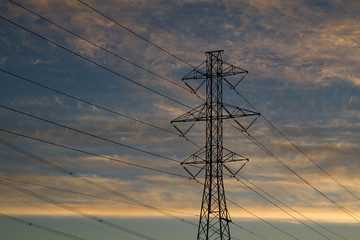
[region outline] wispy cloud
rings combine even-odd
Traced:
[[[93,2],[94,6],[151,41],[196,66],[205,60],[204,51],[224,48],[224,60],[251,71],[239,88],[253,99],[261,111],[273,121],[317,163],[357,195],[360,146],[358,142],[359,96],[360,76],[359,67],[359,5],[357,1],[349,1],[345,4],[341,1],[316,2],[304,1],[227,1],[223,3],[216,1],[109,1],[105,4]],[[120,112],[173,131],[170,121],[188,111],[188,109],[90,64],[30,35],[2,22],[1,38],[4,54],[0,59],[0,65],[20,72],[36,80],[115,109]],[[25,85],[17,84],[7,75],[6,89],[1,92],[3,103],[106,138],[170,157],[180,161],[196,151],[196,147],[178,136],[159,131],[149,126],[125,119],[84,104]],[[69,168],[73,167],[88,178],[114,188],[118,191],[155,206],[198,213],[203,187],[191,181],[135,168],[92,156],[86,156],[2,134],[2,137]],[[104,47],[180,84],[180,79],[192,69],[75,1],[42,1],[22,2],[44,16]],[[354,222],[331,205],[239,133],[226,126],[225,147],[252,159],[241,172],[255,183],[313,219],[327,221]],[[118,59],[74,37],[7,3],[6,16],[97,62],[146,86],[194,107],[202,102],[195,96]],[[1,111],[1,115],[7,127],[25,134],[76,147],[128,162],[171,171],[187,175],[178,163],[170,162],[43,123]],[[271,149],[276,155],[322,191],[356,212],[360,207],[356,200],[347,194],[272,129],[260,118],[248,131]],[[138,206],[65,194],[51,190],[51,196],[61,202],[96,214],[126,217],[145,216],[159,216],[156,212]],[[27,181],[80,190],[98,196],[108,194],[68,177],[22,162],[19,169],[6,162],[7,169],[1,169],[3,175]],[[225,177],[225,187],[230,198],[263,218],[289,220],[289,218],[235,180]],[[53,214],[22,204],[29,200],[36,205],[44,204],[2,187],[7,198],[2,199],[2,207],[10,214]],[[194,127],[188,135],[201,146],[205,140],[204,129]],[[252,217],[231,205],[231,217]],[[48,189],[26,185],[26,189],[49,195]],[[228,97],[236,104],[244,102],[235,97]],[[18,154],[14,159],[23,160]],[[21,200],[15,204],[12,199]]]

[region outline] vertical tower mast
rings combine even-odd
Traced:
[[[206,61],[193,70],[182,79],[189,88],[195,93],[199,90],[204,83],[206,87],[206,99],[205,103],[197,107],[175,119],[171,122],[178,131],[183,135],[187,133],[197,121],[206,121],[206,147],[201,149],[181,163],[194,179],[200,173],[202,169],[205,169],[205,177],[198,231],[197,240],[231,240],[229,224],[231,220],[227,209],[223,179],[223,166],[233,175],[238,173],[248,159],[228,150],[223,147],[223,120],[249,116],[259,116],[258,113],[223,103],[223,85],[224,81],[230,88],[235,88],[248,72],[229,64],[223,62],[222,57],[222,50],[206,52]],[[173,124],[182,122],[195,122],[185,132]],[[225,165],[226,163],[244,161],[240,168],[236,171]],[[203,165],[196,174],[192,174],[185,166],[188,165],[199,165]],[[244,75],[234,84],[227,80],[224,76],[233,76],[239,74]],[[235,119],[235,124],[245,131],[255,120],[246,128]],[[196,88],[192,87],[190,81],[200,82]]]
[[[230,239],[229,221],[230,221],[226,205],[222,171],[223,145],[223,103],[223,88],[222,69],[223,65],[221,57],[221,51],[214,51],[210,52],[207,52],[206,69],[207,76],[206,77],[206,156],[205,177],[205,181],[198,233],[198,239],[213,239],[212,236],[220,235],[222,239]]]

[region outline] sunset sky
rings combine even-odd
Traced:
[[[0,8],[0,239],[82,239],[93,240],[132,239],[185,240],[196,239],[203,187],[203,173],[195,182],[179,163],[205,145],[205,124],[197,123],[187,134],[188,140],[180,136],[170,121],[201,104],[202,100],[188,90],[181,78],[207,59],[204,52],[223,49],[223,60],[250,72],[234,91],[224,86],[224,102],[262,114],[249,129],[249,134],[264,147],[260,147],[244,134],[228,125],[224,125],[224,147],[251,159],[238,175],[239,182],[226,172],[224,180],[228,209],[233,222],[230,226],[233,239],[300,240],[341,239],[356,240],[360,234],[360,12],[360,1],[322,0],[285,1],[247,0],[212,1],[208,0],[100,0],[2,0]],[[205,96],[201,88],[198,95]]]

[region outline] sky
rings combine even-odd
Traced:
[[[224,147],[251,159],[240,172],[237,181],[225,171],[224,180],[228,208],[232,221],[230,228],[233,239],[301,240],[334,239],[357,240],[360,233],[360,180],[358,173],[360,169],[360,2],[335,0],[294,1],[238,0],[219,1],[191,0],[103,0],[15,0],[1,1],[0,8],[0,193],[0,239],[134,239],[195,239],[201,204],[203,173],[197,177],[200,184],[192,180],[180,163],[205,144],[205,124],[199,122],[186,134],[187,140],[170,124],[173,119],[202,104],[202,100],[188,90],[181,78],[206,60],[206,51],[223,50],[222,59],[249,72],[237,87],[237,92],[224,86],[224,102],[262,114],[247,131],[265,147],[265,151],[244,134],[228,125],[224,125]],[[199,96],[206,94],[200,88]]]

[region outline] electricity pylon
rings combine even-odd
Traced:
[[[206,90],[206,98],[205,103],[191,110],[170,122],[183,136],[191,129],[196,122],[201,121],[206,121],[206,145],[191,156],[183,161],[182,164],[186,171],[195,179],[204,168],[205,170],[205,178],[197,240],[231,240],[229,225],[231,219],[226,204],[225,193],[223,179],[223,166],[232,175],[236,175],[242,168],[248,160],[248,159],[223,147],[223,121],[233,124],[230,120],[234,120],[237,127],[245,131],[251,126],[259,115],[259,113],[230,105],[223,102],[223,83],[234,89],[239,84],[248,72],[246,70],[239,68],[227,63],[222,60],[222,50],[206,52],[206,61],[201,64],[185,76],[182,80],[190,89],[193,93],[197,94],[199,89],[205,84]],[[236,119],[248,116],[256,116],[254,120],[245,125]],[[174,123],[192,122],[191,126],[184,131]],[[243,162],[235,170],[226,165],[235,162]],[[197,167],[195,175],[188,168],[189,165]],[[230,78],[236,75],[241,75],[234,83]]]

